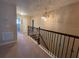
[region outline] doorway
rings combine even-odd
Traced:
[[[21,32],[20,31],[21,20],[20,16],[17,16],[17,22],[16,20],[17,26],[17,32]]]

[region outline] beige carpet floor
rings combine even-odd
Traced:
[[[17,39],[18,37],[18,39],[16,43],[8,44],[10,45],[1,46],[0,49],[0,58],[49,58],[49,56],[37,45],[39,44],[35,44],[28,36],[24,36],[22,33],[18,33]]]

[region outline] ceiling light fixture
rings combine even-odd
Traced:
[[[25,13],[21,12],[20,11],[20,15],[27,15]]]
[[[45,8],[45,12],[41,18],[42,19],[45,21],[47,21],[48,13],[47,12],[47,8]]]
[[[45,9],[45,11],[42,17],[40,18],[43,19],[45,21],[47,21],[48,14],[47,10],[47,6]],[[41,8],[41,0],[39,0],[40,10]]]
[[[43,19],[45,21],[47,21],[47,18],[43,16],[40,18]]]

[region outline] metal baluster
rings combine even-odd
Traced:
[[[61,44],[61,40],[62,36],[61,34],[60,39],[59,46],[58,53],[57,57],[59,57],[59,55]]]
[[[48,42],[47,45],[49,50],[49,39],[48,41],[49,36],[48,34],[49,34],[47,31],[47,42]],[[49,51],[48,52],[49,54]]]
[[[75,40],[75,38],[74,38],[71,50],[70,59],[72,56],[73,51]]]
[[[51,44],[52,40],[51,37],[52,33],[50,31],[50,53],[51,51]]]
[[[47,45],[48,47],[48,35],[47,37],[48,32],[46,32],[46,35]]]
[[[46,45],[48,48],[48,32],[46,30],[45,33]],[[45,48],[48,50],[50,49]]]
[[[55,43],[56,33],[54,36],[53,48],[53,55],[54,53],[55,47]]]
[[[49,54],[50,52],[50,32],[48,32],[48,42]]]
[[[50,52],[50,41],[51,39],[50,35],[50,31],[49,33],[49,39],[48,37],[49,43],[49,54]]]
[[[51,53],[51,32],[49,32],[49,38],[50,40],[49,43],[50,41],[49,45],[50,55]]]
[[[52,42],[53,44],[52,36],[52,32],[51,35],[51,40],[50,47],[51,49],[50,50],[52,54]]]
[[[64,35],[63,47],[62,47],[61,58],[62,56],[64,47],[65,41],[65,37]]]
[[[52,32],[52,41],[51,45],[52,51],[51,49],[53,55],[53,42],[54,44],[53,37],[54,37]]]
[[[45,36],[46,44],[46,46],[48,41],[47,40],[47,32],[45,30]]]
[[[45,35],[45,30],[44,32],[44,38],[46,44]]]
[[[68,39],[68,41],[66,51],[65,58],[67,56],[68,48],[70,40],[70,36]]]
[[[79,48],[79,46],[77,50],[76,58],[78,58]]]
[[[57,34],[56,46],[56,47],[55,51],[56,49],[55,54],[56,56],[57,48],[58,42],[59,34]]]
[[[40,36],[40,43],[42,46],[42,40]],[[42,30],[40,30],[40,35],[42,35]]]
[[[48,54],[49,52],[49,32],[47,32],[47,39],[48,45],[47,43],[48,49]]]

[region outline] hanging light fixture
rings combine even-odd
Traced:
[[[41,17],[42,20],[47,21],[47,17],[49,16],[47,10],[48,10],[46,6],[45,9],[45,11],[43,15]],[[39,0],[39,6],[41,10],[41,4],[42,6],[41,1],[43,0]]]
[[[42,19],[45,21],[47,21],[47,16],[48,12],[47,14],[47,8],[45,8],[45,12],[41,18]]]
[[[43,16],[40,18],[43,19],[45,21],[47,21],[47,18]]]

